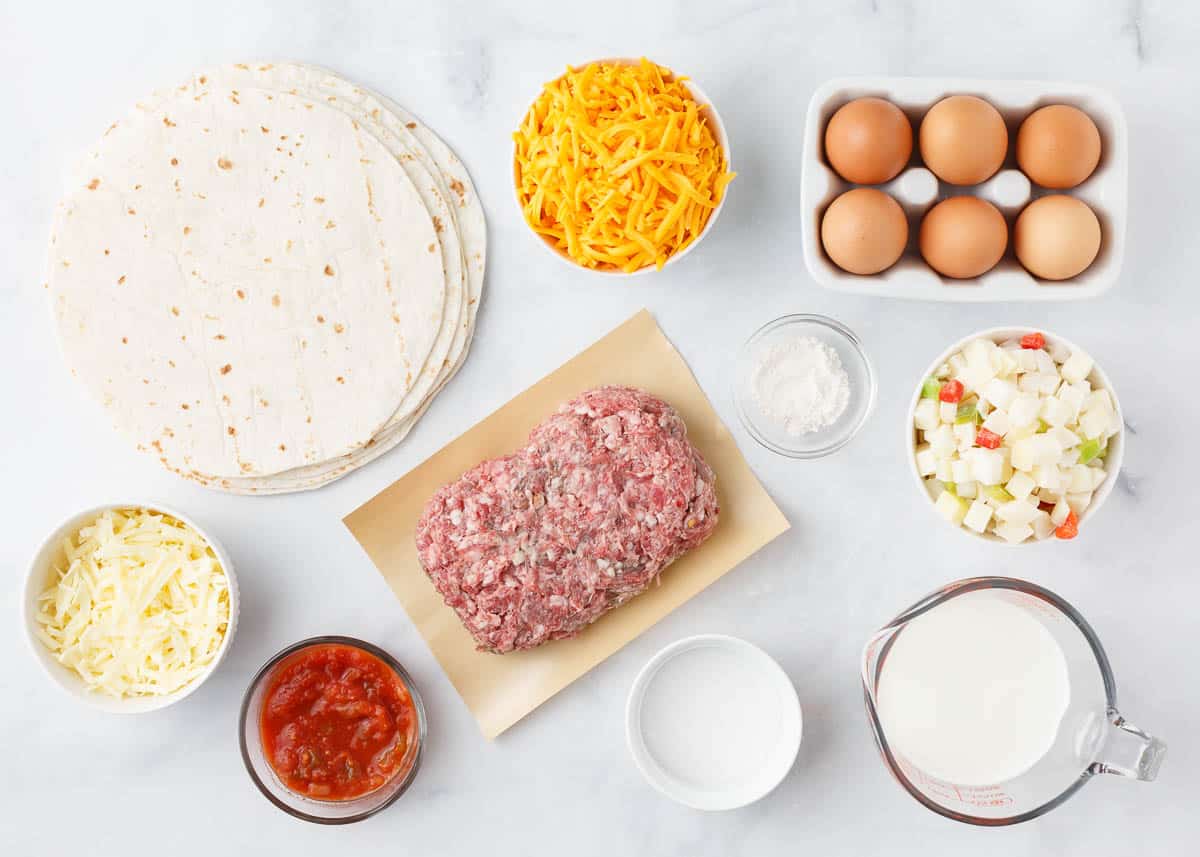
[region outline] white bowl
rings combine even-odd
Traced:
[[[521,222],[525,227],[525,231],[541,246],[562,262],[577,271],[581,270],[596,274],[617,277],[631,277],[659,271],[653,263],[630,273],[618,270],[600,270],[580,265],[556,247],[547,239],[532,230],[526,222],[517,187],[515,173],[516,145],[514,140],[512,161],[514,168],[513,200]],[[700,112],[707,120],[717,142],[724,152],[727,170],[733,171],[732,155],[727,132],[714,104],[694,81],[689,78],[682,83],[700,107]],[[725,205],[731,185],[727,185],[717,206],[711,213],[701,233],[683,250],[670,256],[663,265],[664,269],[692,252],[711,231]],[[583,68],[591,62],[623,64],[627,65],[639,63],[641,58],[602,58],[571,66],[573,68]],[[521,115],[521,122],[529,110]]]
[[[906,418],[906,450],[910,471],[917,483],[919,491],[933,509],[934,502],[916,465],[916,451],[917,435],[914,426],[915,413],[924,379],[932,376],[941,365],[975,339],[989,339],[998,343],[1032,333],[1042,333],[1048,343],[1059,343],[1073,350],[1080,350],[1070,340],[1039,327],[992,327],[965,337],[947,349],[932,362],[918,380]],[[1078,518],[1081,534],[1085,522],[1095,515],[1115,486],[1123,459],[1125,427],[1109,440],[1105,462],[1106,480],[1094,491],[1090,504]],[[1095,362],[1088,377],[1093,389],[1106,389],[1112,399],[1117,416],[1124,423],[1119,400],[1107,376],[1101,368],[1099,362]],[[991,533],[977,533],[964,526],[955,527],[968,536],[1007,546],[1018,546],[1038,543],[1034,538],[1014,545]],[[1058,540],[1051,537],[1040,541],[1049,542]],[[941,524],[948,524],[934,513]]]
[[[76,700],[93,708],[112,713],[133,714],[158,710],[178,702],[192,693],[214,672],[228,651],[236,630],[239,606],[238,587],[231,560],[221,544],[185,514],[163,504],[130,502],[107,504],[85,510],[71,516],[54,529],[37,550],[27,570],[21,610],[26,636],[34,656],[52,683]],[[230,607],[228,626],[220,648],[206,670],[187,685],[170,694],[159,696],[139,696],[116,698],[91,690],[76,673],[58,662],[35,634],[38,596],[52,583],[53,564],[62,558],[62,541],[107,511],[130,508],[152,509],[175,518],[199,533],[213,550],[228,580]]]
[[[626,710],[626,740],[636,765],[648,782],[661,793],[691,808],[711,811],[732,809],[752,803],[772,791],[785,777],[795,762],[802,736],[802,714],[796,691],[783,669],[765,652],[742,639],[721,635],[699,635],[680,640],[659,651],[638,674],[631,689]]]
[[[1071,300],[1095,297],[1114,285],[1123,263],[1128,202],[1128,135],[1125,114],[1113,95],[1095,86],[1071,82],[884,76],[835,78],[819,86],[809,102],[802,146],[801,235],[807,269],[817,284],[836,291],[885,297],[962,302]],[[820,240],[820,219],[832,200],[854,185],[843,180],[827,163],[823,151],[825,127],[833,113],[847,102],[868,95],[890,100],[908,116],[915,135],[912,161],[893,181],[877,186],[899,201],[909,220],[909,243],[900,260],[884,272],[869,276],[852,275],[835,265],[825,253]],[[917,141],[921,117],[939,100],[953,94],[973,94],[988,101],[1003,115],[1010,136],[1006,160],[997,174],[978,186],[958,187],[941,182],[921,164]],[[1055,282],[1036,279],[1018,262],[1012,250],[1011,229],[1017,215],[1033,198],[1053,193],[1074,195],[1090,206],[1100,221],[1102,236],[1100,252],[1089,268],[1070,280]],[[944,278],[925,264],[916,247],[921,217],[941,199],[962,194],[978,195],[999,207],[1010,228],[1009,248],[995,268],[973,280]],[[1096,124],[1102,140],[1101,160],[1092,175],[1076,188],[1050,191],[1030,184],[1015,162],[1015,139],[1021,121],[1034,110],[1050,104],[1071,104],[1088,114]]]

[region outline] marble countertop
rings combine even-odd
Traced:
[[[1194,783],[1200,699],[1193,649],[1200,586],[1191,531],[1197,517],[1196,394],[1184,384],[1200,365],[1199,205],[1200,6],[1162,2],[869,2],[810,4],[748,0],[458,2],[111,2],[66,9],[47,3],[5,4],[0,20],[5,132],[0,138],[0,350],[5,371],[0,425],[6,498],[0,541],[0,838],[6,853],[132,855],[361,853],[370,847],[415,854],[827,855],[965,853],[976,855],[1177,853],[1200,839]],[[61,366],[42,282],[46,238],[64,164],[136,98],[207,63],[285,57],[324,64],[393,96],[447,138],[470,168],[488,209],[491,256],[484,304],[470,360],[404,445],[365,469],[319,492],[270,499],[223,496],[177,480],[113,435]],[[383,581],[339,521],[342,516],[643,305],[679,347],[793,529],[490,744],[484,739]],[[811,91],[826,78],[856,73],[1073,79],[1109,87],[1127,111],[1131,152],[1129,238],[1123,276],[1107,296],[1084,303],[1025,305],[920,304],[835,294],[816,287],[804,273],[797,208],[803,114]],[[1103,776],[1060,809],[1033,823],[995,831],[958,825],[923,810],[888,777],[869,738],[856,669],[861,645],[873,629],[927,591],[957,577],[993,573],[1027,576],[1071,600],[1095,626],[1111,657],[1125,715],[1172,745],[1158,782],[1145,785]],[[694,76],[718,105],[734,142],[739,175],[716,231],[679,266],[627,285],[569,270],[533,246],[510,200],[507,136],[540,84],[574,60],[641,52]],[[1002,551],[939,526],[914,490],[900,444],[910,386],[934,353],[973,330],[1000,324],[1036,324],[1088,345],[1119,391],[1130,429],[1124,471],[1109,503],[1075,545]],[[39,675],[18,627],[18,587],[31,550],[58,518],[99,501],[128,497],[158,499],[190,513],[220,536],[238,565],[243,601],[240,629],[227,662],[196,695],[166,712],[133,718],[101,716],[72,704]],[[383,815],[349,828],[323,829],[287,818],[262,799],[243,771],[236,744],[237,705],[249,677],[269,655],[290,642],[315,633],[350,633],[375,641],[403,659],[424,691],[432,722],[425,765],[411,792]],[[740,811],[706,815],[666,801],[643,782],[625,751],[622,710],[635,671],[665,643],[701,631],[741,635],[775,655],[797,686],[806,716],[804,742],[791,776],[769,797]],[[880,376],[879,404],[863,434],[839,454],[818,462],[784,461],[756,445],[738,424],[729,392],[733,354],[749,333],[770,318],[796,311],[830,314],[860,334]]]

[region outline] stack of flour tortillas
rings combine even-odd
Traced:
[[[71,176],[52,240],[49,282],[62,348],[73,374],[103,403],[117,426],[171,470],[210,487],[240,493],[281,493],[319,487],[368,462],[400,442],[461,364],[470,344],[484,280],[486,231],[483,209],[464,166],[439,137],[391,101],[316,67],[266,63],[208,69],[174,90],[154,94],[109,129]]]

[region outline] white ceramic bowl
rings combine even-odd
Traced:
[[[940,354],[917,380],[906,418],[906,451],[910,471],[916,481],[919,491],[933,511],[934,502],[916,465],[917,432],[914,427],[915,411],[920,398],[923,381],[934,374],[941,365],[975,339],[989,339],[998,343],[1032,333],[1043,333],[1047,343],[1059,343],[1074,351],[1079,348],[1069,340],[1041,327],[992,327],[963,338]],[[1091,502],[1079,517],[1080,533],[1084,531],[1086,522],[1093,517],[1111,493],[1119,475],[1124,453],[1124,440],[1126,428],[1110,439],[1105,460],[1106,479],[1094,492]],[[1107,390],[1113,402],[1116,413],[1124,425],[1123,415],[1116,392],[1097,361],[1088,377],[1093,389]],[[964,526],[954,527],[968,536],[1006,546],[1020,546],[1039,543],[1033,538],[1014,545],[991,533],[978,534]],[[945,526],[949,524],[934,513],[940,524]],[[1046,542],[1059,541],[1053,537],[1041,541]]]
[[[660,270],[652,264],[630,273],[617,270],[599,270],[579,265],[545,238],[532,230],[526,221],[516,184],[515,168],[516,146],[514,141],[512,161],[514,166],[513,200],[520,220],[528,234],[541,246],[562,262],[574,269],[611,277],[632,277],[654,272]],[[725,154],[726,168],[733,172],[732,154],[726,129],[713,103],[696,83],[690,78],[682,82],[701,109],[701,113],[707,120],[716,140]],[[664,269],[691,253],[711,231],[725,205],[731,185],[727,185],[720,201],[710,215],[700,235],[682,251],[674,254],[664,262]],[[602,58],[571,66],[580,69],[592,62],[632,65],[640,62],[640,58]],[[518,123],[518,128],[528,112],[528,107]]]
[[[1115,283],[1123,263],[1128,202],[1128,139],[1126,119],[1119,102],[1103,88],[1072,82],[923,77],[879,77],[833,78],[817,88],[809,103],[802,147],[801,226],[805,260],[810,274],[819,285],[836,291],[886,297],[963,302],[1069,300],[1096,297]],[[831,201],[852,186],[829,167],[824,154],[824,132],[829,119],[843,104],[863,96],[880,96],[897,105],[908,117],[914,132],[914,148],[911,163],[891,182],[878,186],[902,204],[909,221],[909,243],[900,260],[888,270],[872,276],[857,276],[840,269],[825,255],[820,238],[820,220]],[[1008,155],[999,172],[983,184],[957,188],[940,181],[921,164],[917,143],[920,122],[927,110],[944,97],[956,94],[976,95],[988,101],[1003,115],[1009,134]],[[1070,280],[1059,282],[1039,280],[1027,272],[1016,259],[1011,246],[1011,230],[1017,214],[1034,198],[1052,193],[1063,193],[1080,198],[1098,215],[1103,236],[1098,256],[1089,268]],[[925,212],[943,198],[963,194],[977,195],[999,207],[1010,229],[1009,249],[995,268],[974,280],[957,280],[941,276],[926,265],[917,250],[918,229]],[[1103,142],[1100,162],[1090,177],[1074,189],[1052,191],[1035,186],[1016,168],[1015,143],[1018,126],[1028,114],[1048,104],[1071,104],[1088,114],[1096,124]]]
[[[801,742],[802,714],[796,691],[783,669],[765,652],[742,639],[721,635],[699,635],[680,640],[659,651],[638,674],[630,691],[626,712],[626,739],[637,768],[657,791],[689,807],[711,811],[734,809],[756,801],[772,791],[792,769]]]
[[[57,526],[42,543],[33,557],[27,570],[22,603],[22,619],[28,641],[34,656],[51,682],[80,703],[109,713],[134,714],[158,710],[178,702],[192,693],[215,671],[228,651],[236,630],[239,602],[237,581],[230,558],[218,541],[186,515],[164,504],[128,502],[102,505],[76,513]],[[205,671],[184,687],[168,695],[116,698],[91,690],[76,673],[59,663],[35,634],[38,596],[52,583],[53,564],[62,558],[62,541],[107,511],[131,508],[150,509],[167,514],[192,528],[204,538],[212,549],[228,579],[230,606],[230,618],[224,639],[218,652]]]

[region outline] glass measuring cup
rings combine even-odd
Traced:
[[[1115,683],[1105,652],[1091,627],[1073,607],[1052,592],[1023,580],[1000,577],[962,579],[939,589],[901,613],[869,639],[863,652],[862,677],[868,718],[880,753],[893,776],[915,799],[934,812],[965,823],[987,826],[1014,824],[1036,818],[1066,801],[1096,774],[1106,773],[1146,782],[1155,779],[1167,746],[1124,719],[1117,709]],[[1009,780],[987,785],[966,785],[937,778],[920,769],[890,746],[878,710],[877,691],[891,646],[911,621],[966,593],[982,593],[1020,607],[1043,626],[1060,646],[1066,661],[1070,698],[1051,747],[1033,766]]]

